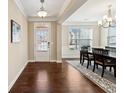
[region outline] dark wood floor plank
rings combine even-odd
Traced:
[[[105,93],[105,92],[93,83],[90,81],[84,76],[74,68],[70,65],[65,62],[57,64],[58,63],[42,63],[36,62],[34,63],[28,63],[28,64],[16,82],[12,88],[9,93]]]

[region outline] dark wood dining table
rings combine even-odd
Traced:
[[[107,61],[114,65],[114,74],[116,78],[116,52],[108,51],[108,54],[96,53],[95,54],[91,51],[93,50],[88,50],[87,53],[94,56],[94,55],[98,55],[104,58],[105,60],[106,58],[106,62]],[[82,63],[83,51],[84,50],[80,50],[80,65]],[[111,68],[110,66],[110,70],[111,72]],[[95,61],[95,59],[93,60]],[[96,62],[94,62],[94,63],[95,63]]]
[[[116,66],[116,52],[109,51],[108,54],[98,54],[96,55],[100,55],[105,58],[110,60],[115,63]],[[80,50],[80,62],[81,64],[83,53],[83,52],[84,51]],[[88,50],[88,54],[93,54],[92,50]]]

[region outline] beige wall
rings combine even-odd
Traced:
[[[33,30],[34,26],[33,22],[28,22],[28,60],[34,60],[34,31]]]
[[[51,43],[52,41],[51,48],[51,54],[52,52],[51,56],[51,60],[57,60],[57,23],[55,22],[51,22]]]
[[[55,61],[53,60],[57,60],[57,23],[53,21],[54,22],[48,22],[51,23],[51,34],[50,39],[51,45],[50,56],[50,60]],[[34,60],[34,31],[33,30],[34,26],[34,22],[28,22],[28,30],[29,28],[28,33],[28,41],[29,39],[28,46],[28,51],[29,49],[28,54],[29,54],[28,59],[30,60]]]
[[[15,80],[16,77],[20,71],[27,62],[27,50],[28,52],[27,47],[27,21],[26,19],[19,10],[14,1],[15,0],[8,0],[8,9],[9,13],[8,18],[8,23],[9,27],[7,28],[9,28],[8,33],[8,46],[9,44],[8,49],[9,50],[8,57],[9,55],[8,62],[8,85],[10,86],[12,84],[13,80]],[[11,35],[10,20],[12,19],[17,22],[17,23],[21,25],[21,39],[20,43],[13,43],[9,42],[11,41]]]

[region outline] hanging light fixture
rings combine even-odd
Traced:
[[[43,6],[44,0],[40,0],[40,1],[42,5],[42,6],[38,12],[37,14],[38,16],[43,18],[47,16],[47,12],[45,10]]]
[[[102,17],[104,18],[100,21],[98,21],[98,25],[103,27],[106,28],[111,27],[115,27],[116,25],[116,21],[114,17],[113,19],[112,13],[112,9],[111,11],[112,5],[109,5],[108,8],[108,13]]]

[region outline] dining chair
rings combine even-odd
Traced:
[[[88,53],[88,47],[84,47],[86,46],[82,47],[82,50],[81,48],[83,55],[82,53],[83,57],[83,61],[81,61],[81,65],[83,65],[85,60],[87,60],[87,68],[88,68],[90,64],[91,66],[91,61],[94,61],[94,56],[93,55]]]
[[[105,46],[105,49],[109,50],[110,52],[115,54],[116,52],[116,47],[113,47]],[[111,73],[112,68],[111,66],[109,70]]]
[[[101,77],[103,77],[104,73],[104,69],[105,71],[106,67],[113,67],[114,69],[114,76],[116,76],[116,66],[115,62],[112,62],[117,60],[111,60],[107,58],[103,57],[103,55],[107,55],[108,54],[108,50],[98,50],[94,49],[93,52],[94,58],[94,62],[93,73],[95,71],[96,65],[98,65],[102,66],[102,70]],[[97,51],[97,52],[96,53],[96,51]],[[99,52],[98,53],[98,51],[99,51]]]

